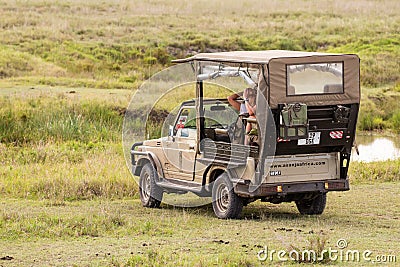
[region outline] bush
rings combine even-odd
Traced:
[[[400,133],[400,110],[397,110],[393,115],[391,118],[390,122],[392,123],[392,128],[398,133]]]

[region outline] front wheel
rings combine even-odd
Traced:
[[[216,216],[221,219],[230,219],[237,218],[240,214],[242,210],[243,206],[243,199],[236,194],[235,194],[233,190],[233,186],[227,174],[223,173],[216,179],[213,185],[212,189],[213,209]]]
[[[156,185],[157,174],[156,170],[151,163],[146,163],[143,167],[140,174],[139,184],[140,198],[143,206],[145,207],[156,208],[160,206],[163,195],[163,189]]]
[[[326,193],[320,193],[316,195],[315,195],[309,199],[305,199],[297,200],[296,203],[297,208],[301,214],[306,215],[318,215],[322,214],[325,208],[326,204]]]

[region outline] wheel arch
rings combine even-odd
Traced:
[[[134,171],[134,175],[139,176],[143,167],[144,166],[148,163],[152,164],[152,163],[148,157],[142,157],[136,162],[136,166]]]
[[[206,176],[206,180],[208,184],[212,184],[217,178],[219,176],[225,172],[229,175],[229,171],[227,170],[225,166],[219,165],[211,165],[207,171]]]
[[[157,156],[153,153],[152,152],[148,152],[147,154],[138,159],[136,169],[134,174],[136,175],[140,175],[140,172],[143,166],[148,163],[152,164],[155,169],[157,173],[159,178],[163,178],[164,176],[164,174],[162,166],[160,161]]]

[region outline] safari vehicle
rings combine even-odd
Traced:
[[[239,217],[243,206],[258,199],[272,203],[295,202],[300,213],[311,215],[322,214],[326,205],[326,192],[349,190],[348,171],[351,152],[355,135],[360,96],[359,59],[357,55],[272,50],[268,51],[242,51],[211,53],[201,53],[189,58],[175,61],[175,63],[188,63],[192,65],[196,81],[196,99],[183,102],[167,137],[135,143],[131,148],[132,172],[139,177],[140,197],[144,207],[159,207],[164,193],[181,193],[192,192],[199,196],[212,197],[214,211],[217,217],[225,219]],[[230,107],[226,99],[207,99],[203,97],[203,82],[219,78],[242,77],[248,86],[257,90],[256,117],[252,118],[240,115]],[[255,139],[247,145],[243,126],[250,122],[257,130]]]

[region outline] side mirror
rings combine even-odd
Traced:
[[[181,131],[181,135],[179,136],[184,137],[189,137],[189,129],[187,128],[182,128]]]
[[[173,132],[174,129],[172,125],[169,125],[168,137],[169,136],[173,136],[173,134],[174,130]]]

